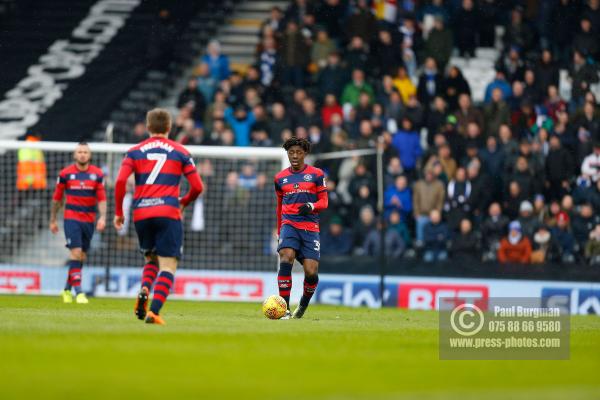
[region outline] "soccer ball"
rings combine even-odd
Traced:
[[[287,305],[285,301],[282,296],[276,295],[272,295],[263,301],[262,309],[265,316],[270,319],[279,319],[284,316],[287,310]]]

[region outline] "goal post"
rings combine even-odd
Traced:
[[[253,271],[275,271],[277,266],[275,225],[276,221],[276,198],[272,184],[274,175],[288,164],[287,155],[282,148],[253,148],[206,146],[186,146],[192,155],[205,185],[204,193],[196,202],[189,205],[184,214],[184,250],[180,265],[182,269]],[[23,267],[63,267],[68,259],[61,218],[60,231],[57,235],[51,234],[48,228],[51,198],[59,171],[72,162],[72,156],[76,142],[46,142],[0,141],[0,247],[0,264]],[[125,200],[126,218],[125,228],[117,233],[112,224],[114,213],[114,182],[124,155],[133,144],[89,143],[92,153],[92,163],[104,170],[109,212],[106,229],[103,233],[95,232],[85,265],[106,268],[141,267],[143,260],[138,251],[137,237],[131,219],[133,179],[129,184]],[[47,183],[44,187],[17,189],[17,166],[21,149],[43,152]],[[187,181],[182,177],[181,194],[187,192]]]

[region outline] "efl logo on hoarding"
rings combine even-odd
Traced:
[[[560,288],[542,288],[542,307],[557,307],[562,309],[571,314],[593,314],[600,315],[600,290]]]
[[[0,271],[0,292],[19,293],[24,293],[39,292],[40,288],[40,276],[39,272],[6,271]]]
[[[484,310],[487,310],[487,300],[489,296],[489,290],[487,286],[481,285],[469,285],[429,284],[409,283],[409,284],[399,284],[398,300],[399,298],[398,306],[402,308],[428,310],[440,309],[440,298],[451,298],[451,306],[455,306],[466,303],[471,303]]]
[[[256,278],[240,278],[218,277],[178,276],[175,280],[175,284],[172,293],[192,299],[211,300],[228,300],[232,299],[239,300],[262,300],[264,291],[264,284],[262,279]]]

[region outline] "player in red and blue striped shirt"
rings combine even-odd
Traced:
[[[62,206],[64,193],[66,197],[64,216],[64,227],[67,244],[66,245],[70,250],[69,271],[65,288],[61,295],[65,303],[72,303],[72,288],[76,294],[76,302],[82,304],[88,303],[86,296],[81,290],[81,271],[94,231],[94,222],[98,231],[103,231],[106,224],[106,195],[103,183],[103,173],[101,169],[91,164],[91,152],[89,146],[82,142],[77,145],[74,154],[75,163],[65,168],[60,172],[53,197],[51,209],[50,229],[55,235],[58,231],[57,214]],[[101,215],[96,223],[96,211]]]
[[[165,324],[159,313],[173,284],[178,261],[182,251],[183,231],[181,220],[181,211],[189,204],[195,200],[202,191],[203,185],[190,153],[178,143],[168,139],[168,135],[171,129],[171,117],[167,110],[155,109],[147,113],[147,128],[150,134],[150,138],[131,148],[125,156],[115,185],[116,213],[114,223],[116,229],[121,230],[124,221],[123,206],[127,180],[131,174],[135,174],[135,188],[133,204],[133,219],[142,252],[147,260],[143,270],[142,285],[134,310],[137,317],[147,323]],[[180,181],[182,175],[186,177],[190,185],[189,192],[180,200]],[[150,311],[147,310],[148,297],[153,284],[154,290]]]
[[[278,273],[278,281],[279,293],[285,300],[288,306],[288,310],[284,318],[302,318],[315,291],[318,283],[318,265],[320,257],[319,217],[318,212],[326,209],[328,205],[328,199],[325,176],[322,170],[304,163],[304,158],[310,151],[310,143],[306,140],[293,137],[285,142],[283,146],[287,152],[291,166],[281,171],[275,176],[274,183],[278,201],[277,206],[277,222],[279,237],[278,251],[280,258],[280,265]],[[292,281],[291,271],[295,259],[302,263],[305,275],[303,293],[298,306],[291,316],[289,311],[289,304]]]

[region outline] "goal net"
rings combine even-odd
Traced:
[[[184,252],[179,266],[185,269],[256,271],[274,271],[277,265],[276,246],[276,200],[272,183],[274,175],[287,164],[284,150],[272,148],[189,147],[206,187],[202,196],[187,208],[184,215]],[[56,267],[64,266],[68,258],[61,218],[59,234],[53,235],[48,228],[51,198],[59,171],[71,163],[75,143],[0,141],[0,264],[13,266]],[[122,267],[140,267],[144,261],[138,250],[137,238],[131,219],[133,180],[128,186],[128,192],[125,199],[126,223],[123,230],[118,232],[111,226],[114,215],[114,182],[123,156],[131,145],[98,143],[91,143],[92,163],[104,170],[109,212],[106,229],[103,233],[95,232],[85,265],[90,266],[115,268]],[[22,158],[43,153],[46,183],[37,181],[28,185],[16,181],[20,150]],[[187,181],[182,179],[182,196],[187,190]]]

